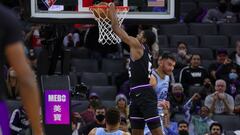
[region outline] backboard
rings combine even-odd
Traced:
[[[94,17],[90,11],[88,7],[103,1],[106,2],[115,2],[116,5],[121,6],[128,6],[130,9],[126,17],[125,22],[131,23],[158,23],[164,21],[175,21],[178,17],[178,6],[177,0],[25,0],[23,5],[27,15],[30,19],[30,21],[37,22],[50,22],[59,23],[57,22],[71,23],[75,22],[82,23],[94,23]]]

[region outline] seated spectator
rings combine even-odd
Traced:
[[[92,122],[95,121],[95,117],[94,110],[98,107],[100,106],[100,101],[99,97],[96,93],[92,93],[90,94],[88,100],[89,98],[89,105],[87,109],[88,110],[86,110],[80,114],[82,117],[85,123],[87,124]]]
[[[227,50],[223,49],[218,49],[216,53],[217,57],[216,55],[216,62],[210,64],[208,71],[209,71],[211,82],[212,80],[212,83],[216,81],[217,77],[216,76],[216,72],[221,65],[225,63],[223,62],[227,61],[225,60],[228,59],[228,55]]]
[[[88,135],[90,131],[94,128],[99,127],[105,127],[105,118],[106,108],[103,106],[99,106],[101,107],[97,107],[95,110],[95,118],[94,122],[92,122],[81,128],[79,134],[82,135],[82,134],[84,135]]]
[[[200,112],[199,110],[199,115],[195,116],[191,115],[190,113],[190,109],[188,108],[190,108],[191,104],[190,106],[189,105],[186,104],[185,107],[186,105],[185,114],[185,119],[189,124],[190,122],[190,132],[194,133],[194,135],[201,135],[205,134],[209,132],[209,126],[214,122],[210,117],[210,110],[205,106],[201,107]],[[188,106],[189,106],[189,107],[186,107]]]
[[[236,43],[236,51],[231,54],[230,55],[231,60],[239,66],[240,66],[240,40],[237,40]]]
[[[181,82],[185,90],[187,90],[188,90],[189,86],[202,86],[205,78],[209,77],[208,76],[207,70],[201,66],[201,58],[199,54],[193,54],[190,60],[190,65],[182,69],[180,73],[179,82]],[[188,91],[186,91],[185,95],[186,93],[188,96]]]
[[[12,69],[14,68],[9,68],[7,76],[7,82],[6,82],[8,90],[8,97],[12,99],[14,99],[19,98],[19,94],[20,86],[19,88],[16,72]]]
[[[227,85],[227,90],[226,92],[235,98],[236,95],[240,93],[240,73],[236,70],[238,70],[236,66],[232,66],[231,70],[228,74],[228,78],[226,79]]]
[[[85,122],[83,120],[81,116],[78,112],[74,112],[74,114],[73,112],[71,116],[72,122],[72,135],[79,135],[79,129],[83,127],[84,125],[85,127]]]
[[[216,24],[225,23],[236,23],[237,21],[236,15],[232,12],[228,10],[228,5],[226,0],[219,0],[218,8],[214,9],[209,9],[202,22],[207,23],[218,23]]]
[[[184,90],[182,84],[180,83],[176,83],[172,85],[172,89],[170,94],[168,98],[168,100],[170,103],[170,111],[172,115],[175,115],[177,113],[182,113],[183,111],[183,107],[187,99],[186,98],[184,94]]]
[[[235,102],[234,113],[236,114],[240,114],[240,94],[238,94],[235,98]]]
[[[207,96],[204,102],[205,106],[207,106],[210,110],[211,113],[218,114],[231,114],[233,112],[234,108],[234,101],[233,97],[226,93],[225,94],[226,88],[226,82],[223,80],[220,79],[216,81],[215,86],[215,93],[212,94]]]
[[[24,134],[29,133],[30,129],[30,123],[27,117],[27,115],[23,107],[23,106],[20,107],[14,110],[11,116],[9,126],[10,124],[11,134],[12,135],[26,135]]]
[[[182,121],[178,122],[178,135],[189,135],[189,124],[185,121]]]
[[[118,94],[116,97],[115,102],[116,100],[116,108],[118,108],[120,112],[121,116],[128,117],[129,113],[129,107],[128,109],[127,99],[125,95],[123,94]]]
[[[76,47],[78,42],[80,41],[79,36],[79,34],[77,33],[70,33],[64,37],[63,41],[63,45],[66,47]]]
[[[189,55],[188,52],[188,47],[187,43],[183,42],[178,42],[177,45],[177,53],[174,54],[176,59],[176,64],[175,68],[181,69],[182,68],[186,66],[186,64],[187,66],[191,57],[190,53]]]
[[[205,100],[206,96],[207,96],[213,93],[214,91],[214,86],[212,84],[211,80],[209,78],[205,78],[203,84],[203,88],[200,92],[199,94],[201,95],[201,99],[204,100]]]
[[[196,94],[192,94],[194,95],[188,100],[184,106],[184,113],[186,110],[186,105],[187,107],[188,105],[187,110],[189,109],[190,113],[194,114],[198,114],[201,107],[202,107],[202,103],[201,96],[199,93],[194,93]]]
[[[210,133],[204,135],[222,135],[223,131],[222,125],[218,123],[212,123],[209,129],[210,131]]]

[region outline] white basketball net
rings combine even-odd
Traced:
[[[102,7],[94,7],[94,6],[90,8],[90,10],[93,14],[95,18],[95,19],[98,23],[99,31],[99,37],[98,42],[102,44],[103,45],[108,44],[108,45],[120,43],[121,41],[121,39],[113,32],[112,28],[111,21],[108,17],[104,12],[97,12],[98,9]],[[116,9],[117,14],[117,18],[119,22],[120,28],[122,23],[125,18],[128,11],[128,8],[126,7],[121,9],[119,8]],[[106,11],[107,7],[103,8],[101,9]]]

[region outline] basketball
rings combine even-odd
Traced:
[[[97,9],[93,9],[93,14],[94,14],[96,18],[103,18],[103,19],[107,17],[108,17],[107,13],[108,15],[107,8],[95,8]],[[108,6],[108,3],[104,2],[100,2],[100,3],[95,6]]]

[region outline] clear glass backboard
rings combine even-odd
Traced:
[[[40,22],[64,22],[69,23],[73,22],[86,23],[94,23],[94,17],[89,10],[89,6],[97,4],[100,2],[115,2],[116,5],[121,6],[128,6],[130,9],[126,17],[125,22],[140,23],[156,23],[164,21],[175,21],[178,17],[178,9],[176,5],[178,0],[25,0],[24,4],[26,11],[27,16],[33,21]]]

